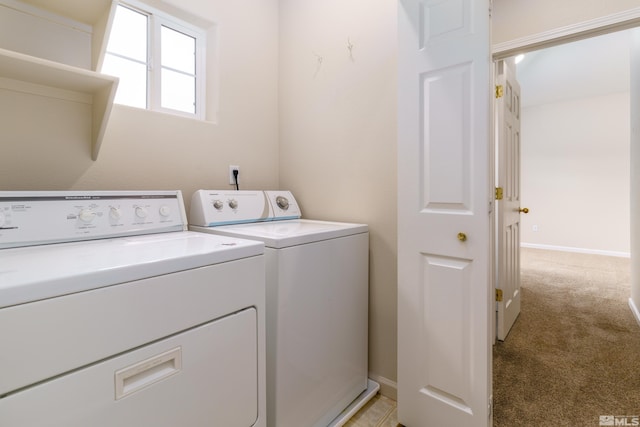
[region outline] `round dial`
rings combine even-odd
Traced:
[[[135,210],[135,214],[137,217],[141,219],[146,218],[147,214],[147,212],[145,208],[141,207],[136,207]]]
[[[221,210],[223,208],[223,204],[222,201],[218,200],[215,200],[213,204],[214,208],[218,210]]]
[[[238,207],[238,202],[234,199],[230,199],[232,200],[229,200],[228,204],[230,208],[235,209]]]
[[[80,220],[86,223],[90,223],[95,217],[95,212],[89,209],[82,209],[79,214],[79,216]]]
[[[171,208],[170,210],[169,206],[164,205],[160,207],[159,211],[160,215],[164,217],[168,217],[170,215],[171,211]]]
[[[282,196],[278,196],[276,199],[276,203],[281,209],[286,210],[289,208],[289,202],[287,198]]]
[[[120,209],[115,207],[111,207],[110,210],[109,215],[111,219],[115,220],[119,220],[121,217],[121,211]]]

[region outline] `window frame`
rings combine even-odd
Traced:
[[[122,6],[147,16],[147,47],[146,110],[157,111],[180,116],[205,120],[206,116],[205,108],[206,104],[206,34],[205,30],[137,0],[114,1],[113,17],[118,7]],[[161,103],[162,95],[161,90],[162,80],[161,49],[161,30],[163,26],[178,32],[194,38],[195,42],[195,70],[194,78],[195,82],[194,93],[195,104],[194,113],[163,107]],[[104,55],[106,56],[108,43],[105,39]]]

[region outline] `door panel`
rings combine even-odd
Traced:
[[[421,169],[421,183],[424,189],[424,208],[433,211],[468,211],[470,207],[470,175],[469,164],[470,146],[469,131],[470,88],[471,69],[468,63],[448,69],[423,74],[423,88],[420,103],[422,107],[421,118],[421,125],[423,137],[422,148],[425,157]],[[441,144],[430,144],[429,141],[447,141],[447,145]],[[441,99],[448,99],[445,104],[440,103]]]
[[[489,2],[484,0],[400,0],[399,5],[398,196],[398,421],[408,427],[423,427],[449,425],[486,426],[491,424],[491,353],[493,305],[493,289],[489,282],[491,185],[489,181],[490,99]]]
[[[497,171],[497,186],[503,187],[503,199],[497,201],[497,242],[496,246],[497,272],[497,282],[496,287],[502,291],[502,301],[497,301],[496,338],[504,341],[520,312],[520,154],[520,88],[515,76],[515,64],[512,59],[506,61],[498,61],[496,71],[497,85],[504,88],[502,96],[496,99],[497,141],[498,162]]]
[[[469,300],[464,296],[470,294],[470,283],[472,263],[468,260],[426,255],[423,260],[423,276],[422,280],[423,296],[423,329],[425,333],[425,345],[437,345],[438,351],[430,352],[425,348],[427,356],[425,363],[422,382],[425,386],[419,391],[433,398],[454,406],[468,413],[472,412],[469,404],[472,390],[469,369],[471,365],[469,343],[473,325],[470,317]],[[458,301],[462,303],[451,306],[448,301]]]

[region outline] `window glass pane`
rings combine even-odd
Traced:
[[[169,70],[163,68],[161,78],[161,107],[189,113],[195,114],[195,77]]]
[[[187,23],[179,24],[174,22],[172,17],[158,11],[137,10],[135,6],[121,4],[117,6],[112,26],[101,72],[117,76],[120,80],[114,102],[140,108],[160,109],[196,115],[204,110],[195,104],[199,99],[203,88],[199,88],[196,71],[201,65],[196,63],[203,53],[199,47],[204,41],[204,33]]]
[[[116,103],[127,105],[140,108],[147,108],[147,65],[128,60],[107,53],[105,57],[102,69],[103,73],[116,76],[120,78],[115,99]]]
[[[107,48],[108,52],[114,53],[146,63],[147,59],[147,16],[126,7],[119,5],[117,8]]]
[[[195,38],[174,30],[165,26],[161,26],[161,66],[167,67],[190,74],[195,74]]]

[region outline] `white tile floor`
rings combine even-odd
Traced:
[[[345,424],[345,427],[396,427],[400,426],[397,421],[396,402],[390,398],[377,394],[357,413]]]

